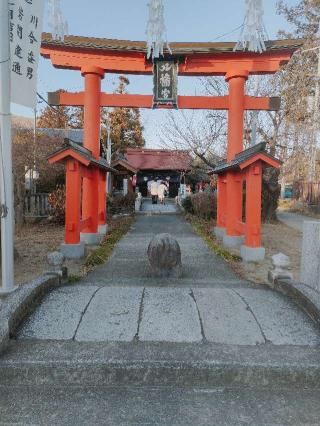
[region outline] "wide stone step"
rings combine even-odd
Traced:
[[[241,386],[276,387],[306,387],[315,389],[320,387],[320,349],[291,346],[277,347],[273,346],[241,347],[228,345],[200,344],[112,343],[92,343],[66,342],[12,341],[7,351],[0,359],[0,385],[5,387],[42,385],[59,386],[120,386],[124,385],[147,386],[201,386],[212,388]]]
[[[127,426],[223,426],[238,425],[255,426],[268,425],[277,426],[318,425],[320,416],[319,394],[317,390],[303,389],[227,388],[216,389],[200,388],[118,386],[114,387],[67,387],[37,386],[27,387],[23,386],[6,388],[0,386],[0,408],[2,425],[25,425],[86,426],[90,425]]]

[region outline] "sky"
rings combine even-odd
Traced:
[[[245,11],[245,0],[164,0],[168,41],[218,41],[236,41],[240,30],[234,30],[243,23]],[[62,10],[68,23],[70,35],[119,39],[140,40],[146,40],[147,5],[148,0],[61,0]],[[53,68],[50,61],[40,58],[38,77],[38,92],[46,98],[47,92],[63,89],[70,91],[83,91],[83,79],[78,71],[67,71]],[[162,124],[165,120],[167,112],[156,110],[142,110],[142,119],[145,130],[144,134],[148,147],[154,147],[159,145],[159,134]],[[270,39],[277,38],[278,29],[288,28],[288,24],[282,16],[277,15],[276,10],[277,0],[264,0],[265,14],[264,21]],[[130,85],[127,90],[131,93],[152,94],[152,76],[130,76]],[[179,77],[179,95],[190,95],[201,94],[201,86],[199,78],[185,77]],[[102,86],[102,91],[113,92],[117,85],[118,75],[106,74]],[[33,110],[13,105],[12,112],[17,115],[33,117]],[[44,18],[44,31],[49,31],[47,11]],[[298,0],[286,0],[288,5],[296,5]],[[38,107],[39,111],[43,106],[39,103]]]

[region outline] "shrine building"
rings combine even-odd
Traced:
[[[112,163],[112,167],[117,170],[117,174],[113,175],[113,188],[119,191],[123,190],[124,180],[126,180],[128,185],[128,192],[133,191],[135,187],[145,198],[148,194],[148,181],[155,180],[161,180],[167,182],[169,189],[169,197],[174,199],[178,194],[179,188],[184,176],[191,170],[191,165],[192,159],[188,151],[182,150],[154,149],[140,148],[138,149],[127,149],[125,153]]]

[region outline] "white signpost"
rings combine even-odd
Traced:
[[[12,173],[12,158],[11,135],[10,87],[10,80],[11,66],[10,55],[9,32],[9,4],[8,0],[1,0],[0,3],[0,124],[1,130],[0,153],[0,203],[1,227],[2,275],[2,286],[1,293],[8,293],[14,290],[13,263],[13,230],[14,223],[13,200]]]
[[[14,211],[12,177],[12,152],[11,129],[11,112],[10,103],[14,102],[35,109],[36,102],[37,70],[40,51],[43,15],[44,0],[1,0],[0,5],[0,125],[1,129],[0,152],[0,197],[1,233],[2,285],[0,293],[11,293],[14,289],[14,247]]]
[[[9,0],[9,35],[11,55],[11,102],[13,102],[34,109],[36,105],[37,73],[40,52],[44,4],[44,0]]]
[[[2,285],[0,292],[4,294],[12,292],[15,288],[13,271],[14,267],[13,254],[14,230],[14,218],[12,172],[11,110],[10,103],[16,103],[34,109],[36,105],[37,73],[40,52],[44,5],[46,0],[0,0],[0,124],[1,128],[0,145],[0,201],[1,235]],[[52,18],[50,22],[54,38],[63,39],[68,26],[63,18],[60,6],[60,0],[48,0]]]

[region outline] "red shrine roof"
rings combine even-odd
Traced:
[[[187,171],[191,169],[191,162],[192,160],[188,151],[180,150],[175,151],[171,150],[153,149],[146,149],[128,149],[126,152],[126,159],[128,163],[136,169],[140,171],[144,170],[171,171],[177,171],[175,170],[183,171]]]
[[[42,47],[47,48],[60,47],[74,49],[98,50],[109,51],[122,51],[147,53],[147,43],[144,41],[138,41],[122,40],[98,38],[77,36],[65,36],[64,40],[53,40],[51,33],[42,33]],[[173,55],[196,54],[206,54],[233,53],[236,42],[170,42],[170,48]],[[295,50],[301,47],[303,43],[303,39],[283,39],[281,40],[272,40],[266,42],[267,51],[288,50]],[[169,53],[167,48],[165,53]]]
[[[282,163],[280,160],[269,154],[266,150],[266,144],[267,143],[263,142],[258,144],[243,151],[235,156],[234,160],[228,162],[225,160],[218,164],[216,168],[209,173],[209,175],[218,174],[216,175],[223,174],[230,170],[243,170],[245,169],[257,161],[261,161],[265,165],[270,167],[279,168]]]

